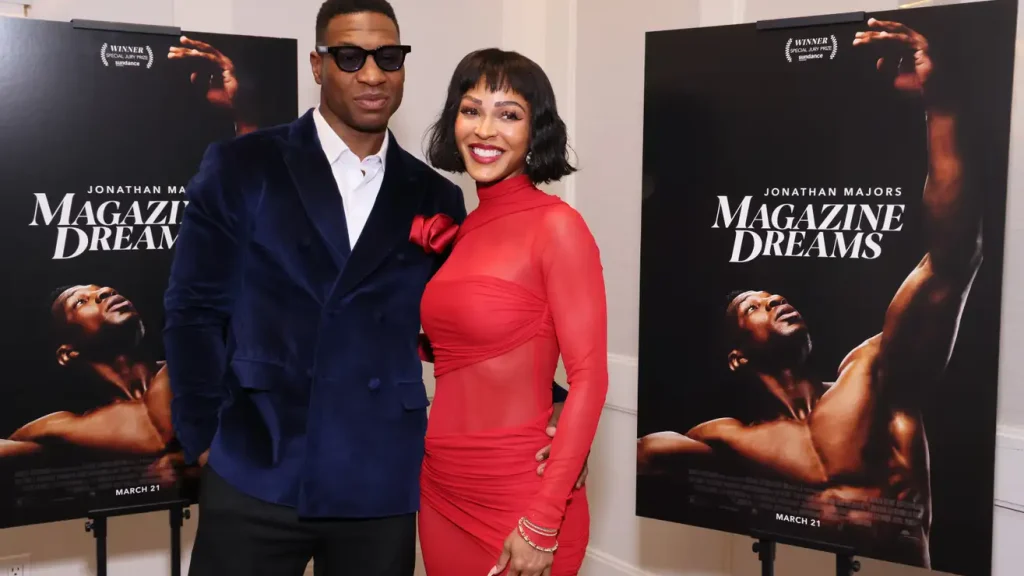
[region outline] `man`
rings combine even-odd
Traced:
[[[173,392],[172,419],[188,460],[205,464],[199,526],[190,571],[192,575],[300,576],[312,557],[318,575],[412,576],[415,562],[415,522],[428,402],[418,353],[419,305],[424,286],[445,256],[428,252],[409,240],[415,216],[444,214],[459,222],[467,215],[461,190],[401,148],[386,127],[403,98],[405,54],[393,9],[385,0],[327,0],[317,18],[317,49],[309,56],[314,78],[321,87],[321,104],[290,125],[257,131],[209,149],[187,192],[188,200],[165,301],[165,342]]]
[[[6,450],[0,450],[0,454],[14,455],[38,453],[25,445],[15,450],[15,443],[75,450],[80,454],[87,452],[153,457],[156,462],[152,472],[163,474],[164,481],[173,482],[174,438],[170,414],[170,390],[165,366],[144,358],[139,348],[145,333],[145,326],[133,303],[113,289],[89,284],[59,288],[49,306],[54,334],[54,361],[72,372],[78,394],[89,399],[84,404],[88,409],[55,412],[23,425],[9,437]]]
[[[852,350],[840,364],[835,384],[825,384],[811,375],[807,361],[812,342],[801,314],[781,296],[759,291],[745,291],[730,296],[725,319],[730,339],[724,359],[737,379],[767,393],[760,417],[743,422],[729,417],[700,424],[683,435],[671,431],[651,434],[638,439],[638,473],[657,474],[694,465],[713,465],[720,470],[773,477],[812,488],[803,507],[820,512],[822,526],[843,524],[846,531],[856,535],[876,517],[878,499],[895,501],[900,509],[919,513],[898,523],[879,522],[870,541],[890,548],[891,558],[928,568],[931,513],[929,457],[920,404],[944,372],[954,344],[963,307],[981,261],[981,218],[979,194],[964,189],[957,139],[957,114],[948,94],[933,79],[934,66],[925,37],[899,23],[871,20],[872,31],[858,33],[854,45],[895,44],[913,58],[912,70],[889,68],[891,57],[879,61],[879,70],[895,70],[894,85],[903,92],[922,95],[927,111],[929,173],[923,193],[926,254],[901,285],[886,312],[881,331]]]

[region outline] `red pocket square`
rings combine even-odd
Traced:
[[[459,227],[452,218],[445,214],[440,213],[433,216],[427,217],[420,215],[415,215],[410,233],[410,240],[420,246],[428,253],[440,253],[447,249],[456,236]]]

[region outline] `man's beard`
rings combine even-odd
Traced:
[[[378,123],[371,124],[369,123],[362,123],[358,122],[353,118],[347,123],[351,128],[358,132],[366,134],[379,134],[385,132],[388,124],[386,122],[382,124]]]
[[[798,333],[787,336],[782,336],[771,339],[766,346],[751,355],[755,365],[760,369],[770,371],[799,368],[805,364],[813,348],[812,342],[809,332],[805,329]]]
[[[87,341],[83,342],[79,349],[83,357],[93,361],[103,361],[112,359],[122,355],[133,354],[138,349],[145,335],[145,327],[141,319],[134,319],[118,324],[106,324],[99,333]]]

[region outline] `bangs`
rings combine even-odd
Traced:
[[[529,102],[533,102],[537,95],[539,82],[531,62],[519,54],[492,49],[479,51],[467,57],[456,71],[453,86],[459,91],[459,98],[467,92],[481,84],[490,92],[504,91],[517,93]]]

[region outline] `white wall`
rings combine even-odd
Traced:
[[[19,3],[11,2],[7,0],[0,0],[0,16],[19,17],[25,16],[28,8],[24,5]]]

